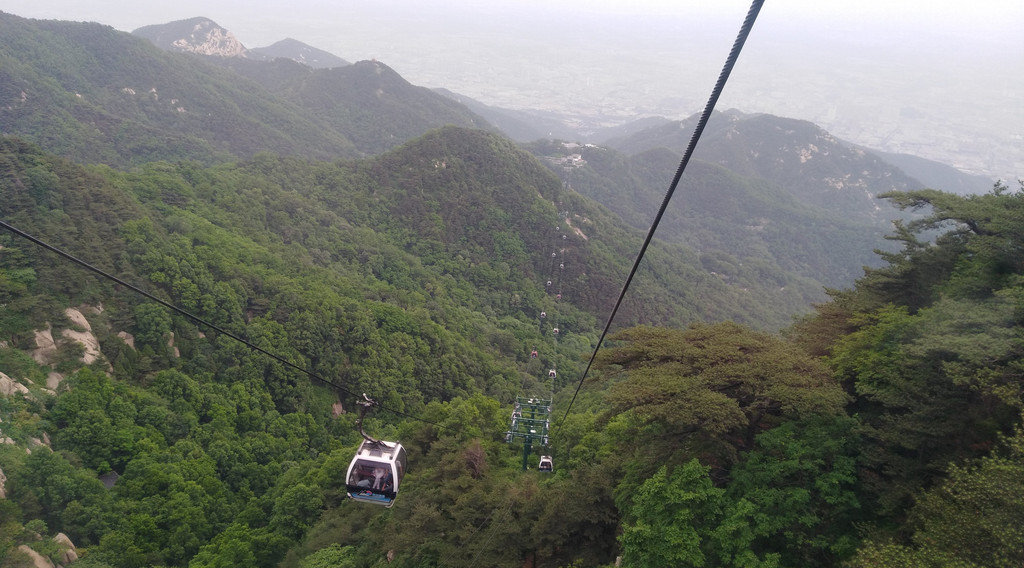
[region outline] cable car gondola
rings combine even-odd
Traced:
[[[358,421],[360,434],[365,438],[349,466],[346,477],[347,496],[354,500],[391,507],[394,503],[407,467],[407,458],[405,449],[400,443],[376,440],[365,434],[362,427],[362,421],[368,407],[375,403],[363,394],[367,402],[359,401],[363,407]]]
[[[538,465],[538,471],[546,473],[553,473],[553,462],[551,456],[541,455]]]

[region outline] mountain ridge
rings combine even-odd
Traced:
[[[318,70],[286,59],[258,61],[242,57],[221,57],[163,51],[146,39],[102,25],[27,19],[2,13],[0,27],[7,43],[0,59],[0,132],[21,135],[52,151],[85,162],[102,162],[121,167],[156,160],[190,159],[206,163],[249,157],[259,152],[337,159],[381,152],[446,123],[490,128],[485,121],[459,104],[407,82],[383,64],[375,62]]]
[[[340,67],[350,65],[350,62],[329,52],[311,46],[293,38],[286,38],[268,46],[249,49],[250,57],[258,55],[267,60],[284,57],[316,69]]]
[[[224,57],[249,57],[249,50],[229,31],[208,18],[202,17],[195,17],[162,24],[144,26],[133,30],[132,34],[149,40],[155,45],[163,50]]]

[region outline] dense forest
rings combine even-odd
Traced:
[[[966,197],[927,188],[882,195],[901,215],[873,264],[848,285],[814,290],[825,266],[850,275],[835,255],[869,256],[871,235],[783,191],[833,167],[802,161],[803,173],[728,170],[719,159],[693,162],[699,180],[686,191],[707,213],[680,212],[676,237],[652,244],[586,380],[579,382],[642,238],[643,190],[673,158],[668,150],[646,150],[630,157],[601,147],[582,150],[587,168],[550,167],[568,146],[542,141],[522,147],[492,131],[416,122],[412,133],[373,119],[385,110],[322,98],[359,74],[374,76],[395,93],[380,102],[415,114],[421,92],[374,62],[357,63],[344,75],[278,62],[214,62],[159,52],[135,38],[120,37],[105,51],[75,53],[76,34],[102,39],[116,33],[100,25],[26,21],[0,13],[0,28],[13,40],[0,51],[0,94],[11,105],[0,110],[0,219],[194,316],[167,308],[7,230],[0,230],[0,566],[153,567],[683,567],[1020,567],[1024,561],[1024,368],[1024,184]],[[348,500],[345,473],[359,443],[357,402],[364,392],[379,403],[362,424],[368,433],[404,444],[410,464],[393,509]],[[192,92],[228,119],[224,124],[167,114],[156,96],[141,102],[81,70],[104,62],[145,76],[154,65],[171,75],[200,69]],[[521,466],[523,443],[505,441],[514,402],[520,396],[552,396],[551,474]],[[771,216],[755,240],[745,218]],[[247,100],[269,124],[235,111]],[[328,129],[311,135],[319,113]],[[253,94],[274,86],[271,99]]]
[[[988,195],[966,198],[934,191],[891,194],[896,205],[930,212],[893,232],[902,249],[778,337],[726,319],[764,326],[751,305],[713,313],[657,284],[661,274],[688,275],[684,263],[647,270],[625,322],[668,324],[619,329],[553,440],[556,474],[519,471],[517,449],[503,442],[512,397],[541,388],[545,368],[559,367],[555,408],[564,405],[595,337],[603,281],[613,284],[624,253],[638,238],[577,201],[568,222],[582,232],[564,245],[588,285],[565,285],[566,302],[555,303],[541,282],[558,211],[573,199],[534,159],[495,135],[447,128],[368,161],[320,163],[266,156],[225,166],[155,163],[133,172],[75,165],[11,138],[3,141],[3,218],[354,392],[367,392],[414,418],[377,413],[367,428],[404,442],[413,465],[396,508],[385,510],[345,501],[343,475],[358,439],[349,397],[10,235],[2,236],[3,373],[27,391],[3,398],[0,464],[7,478],[3,514],[4,555],[18,566],[21,544],[58,559],[65,551],[51,535],[66,534],[86,566],[290,566],[611,565],[618,555],[629,566],[700,565],[1016,565],[1024,553],[1021,546],[1020,317],[1022,194],[1000,186]],[[43,355],[35,339],[40,321],[57,338],[86,330],[65,312],[77,306],[102,353],[86,366],[82,344],[69,340]],[[540,309],[560,319],[564,332],[556,344],[536,322]],[[725,309],[733,300],[709,278],[699,286],[706,300]],[[527,200],[533,215],[510,216],[507,206]]]

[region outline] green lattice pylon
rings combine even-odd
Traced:
[[[542,446],[548,446],[549,420],[551,409],[551,400],[528,397],[518,397],[510,421],[510,427],[506,434],[506,442],[511,442],[517,438],[522,438],[524,442],[522,469],[526,470],[528,466],[528,459],[532,449],[534,441],[540,442]]]

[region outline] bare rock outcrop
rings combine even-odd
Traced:
[[[248,51],[232,33],[207,18],[198,17],[162,24],[144,26],[131,32],[135,35],[147,38],[158,47],[169,51],[184,52],[225,57],[248,57]]]
[[[66,308],[65,314],[75,325],[85,330],[83,331],[68,329],[62,330],[62,336],[78,343],[84,347],[85,351],[82,357],[81,361],[86,364],[90,364],[96,361],[100,355],[100,349],[98,341],[93,333],[89,323],[81,312],[75,308]]]
[[[127,345],[133,349],[135,348],[135,341],[133,335],[125,331],[121,331],[117,333],[117,336],[123,340]]]
[[[55,568],[54,564],[47,558],[41,555],[26,545],[20,545],[17,550],[29,556],[35,568]]]
[[[175,337],[174,332],[170,332],[168,341],[168,345],[172,350],[174,358],[180,358],[180,352],[179,348],[175,344]]]
[[[78,559],[77,549],[69,537],[63,533],[58,533],[53,539],[64,551],[61,561],[62,565],[66,566]]]
[[[82,328],[86,331],[92,331],[91,325],[85,317],[81,310],[74,308],[67,308],[64,313],[72,323],[77,326]]]
[[[57,348],[52,335],[52,329],[49,324],[45,330],[34,330],[36,349],[32,351],[31,356],[36,362],[42,365],[48,365],[56,360],[57,352]]]
[[[0,371],[0,393],[4,396],[11,396],[16,393],[20,393],[26,396],[31,396],[28,388]]]
[[[176,50],[200,54],[227,57],[245,57],[247,51],[243,44],[237,40],[233,33],[217,26],[212,22],[207,21],[195,25],[189,37],[176,40],[171,43]]]
[[[48,375],[46,381],[46,387],[51,390],[56,391],[60,385],[64,378],[63,374],[52,371]]]

